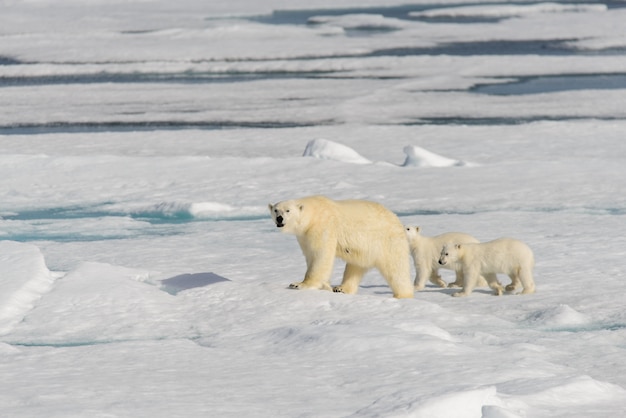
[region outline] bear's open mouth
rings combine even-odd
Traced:
[[[279,229],[280,228],[284,227],[284,224],[282,223],[276,223],[276,225]]]

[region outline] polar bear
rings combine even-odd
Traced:
[[[307,270],[303,281],[291,284],[289,288],[304,289],[322,289],[331,290],[330,279],[335,257],[343,259],[346,263],[342,284],[331,289],[334,291],[352,294],[357,292],[360,281],[368,270],[375,267],[386,280],[396,298],[413,298],[413,288],[410,275],[410,262],[409,247],[403,225],[394,213],[377,203],[363,200],[332,200],[323,196],[311,196],[268,205],[272,218],[281,232],[295,234],[306,260]]]
[[[464,274],[464,283],[463,290],[452,295],[455,296],[468,296],[476,285],[479,275],[483,275],[497,296],[502,294],[503,289],[498,280],[496,274],[501,273],[507,274],[513,282],[506,287],[506,291],[514,291],[521,281],[523,288],[522,294],[534,293],[535,285],[533,277],[534,257],[532,250],[524,243],[518,240],[510,238],[502,238],[491,241],[477,244],[455,244],[443,246],[439,261],[442,266],[451,263],[460,263]]]
[[[460,263],[449,263],[443,266],[438,263],[441,251],[444,245],[456,243],[477,243],[480,241],[468,234],[457,232],[451,232],[431,237],[421,235],[422,229],[418,226],[407,226],[405,227],[411,253],[413,258],[416,275],[414,281],[414,285],[416,292],[424,289],[427,277],[433,284],[443,287],[463,287],[463,275]],[[438,273],[439,268],[443,268],[456,271],[456,280],[448,285]],[[480,276],[478,286],[487,286],[486,280]]]

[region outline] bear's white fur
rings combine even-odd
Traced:
[[[341,286],[332,287],[332,291],[353,294],[357,292],[360,281],[369,269],[376,268],[386,280],[396,298],[413,298],[413,288],[410,275],[409,247],[403,225],[394,213],[377,203],[363,200],[332,200],[323,196],[310,196],[268,205],[272,218],[277,226],[282,232],[295,234],[306,260],[307,270],[303,281],[291,284],[290,288],[304,289],[309,288],[331,290],[330,279],[335,257],[343,259],[346,263]]]
[[[431,237],[421,235],[422,229],[418,226],[406,226],[406,232],[409,242],[411,254],[413,258],[416,276],[414,282],[414,287],[416,291],[423,290],[425,286],[427,277],[433,284],[443,287],[462,287],[464,282],[461,265],[460,263],[448,263],[443,266],[438,263],[442,248],[447,244],[462,243],[477,243],[480,241],[468,234],[457,232],[450,232]],[[455,271],[456,276],[456,280],[448,285],[439,274],[439,268],[442,268]],[[487,284],[482,276],[479,279],[478,286],[486,286]]]
[[[533,277],[534,257],[532,250],[524,243],[518,240],[510,238],[501,238],[489,242],[473,244],[459,244],[447,245],[442,249],[439,264],[444,265],[451,263],[460,263],[464,274],[464,283],[463,290],[452,295],[455,296],[468,296],[477,285],[478,277],[482,274],[498,296],[504,291],[497,278],[497,273],[503,273],[508,275],[513,282],[506,287],[506,291],[514,291],[521,282],[523,289],[522,294],[529,294],[535,292],[535,285]]]

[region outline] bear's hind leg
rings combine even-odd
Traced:
[[[520,280],[518,275],[516,274],[513,274],[509,275],[510,279],[511,279],[511,283],[506,286],[505,289],[508,292],[514,292],[516,289],[520,284]]]
[[[483,275],[483,276],[487,282],[490,288],[494,290],[494,294],[498,296],[502,296],[504,289],[500,283],[498,279],[496,274],[492,273],[490,273]]]
[[[397,260],[399,264],[395,265],[380,265],[376,267],[385,279],[392,290],[394,298],[413,298],[415,287],[411,281],[410,272],[410,265],[407,258],[405,264],[404,259],[399,259]]]
[[[440,287],[445,288],[449,285],[443,280],[439,274],[437,269],[432,269],[430,277],[430,282]]]
[[[424,290],[427,278],[431,277],[432,273],[432,270],[424,266],[419,263],[415,263],[416,276],[414,282],[414,290],[417,291]]]
[[[359,285],[362,278],[368,269],[354,264],[347,263],[344,271],[343,278],[341,285],[333,287],[333,291],[336,292],[350,294],[356,294],[358,290]]]
[[[519,272],[519,278],[522,284],[523,288],[522,294],[531,294],[535,292],[535,285],[531,268],[521,268]]]

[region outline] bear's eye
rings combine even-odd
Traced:
[[[291,211],[288,209],[284,212],[288,213]]]

